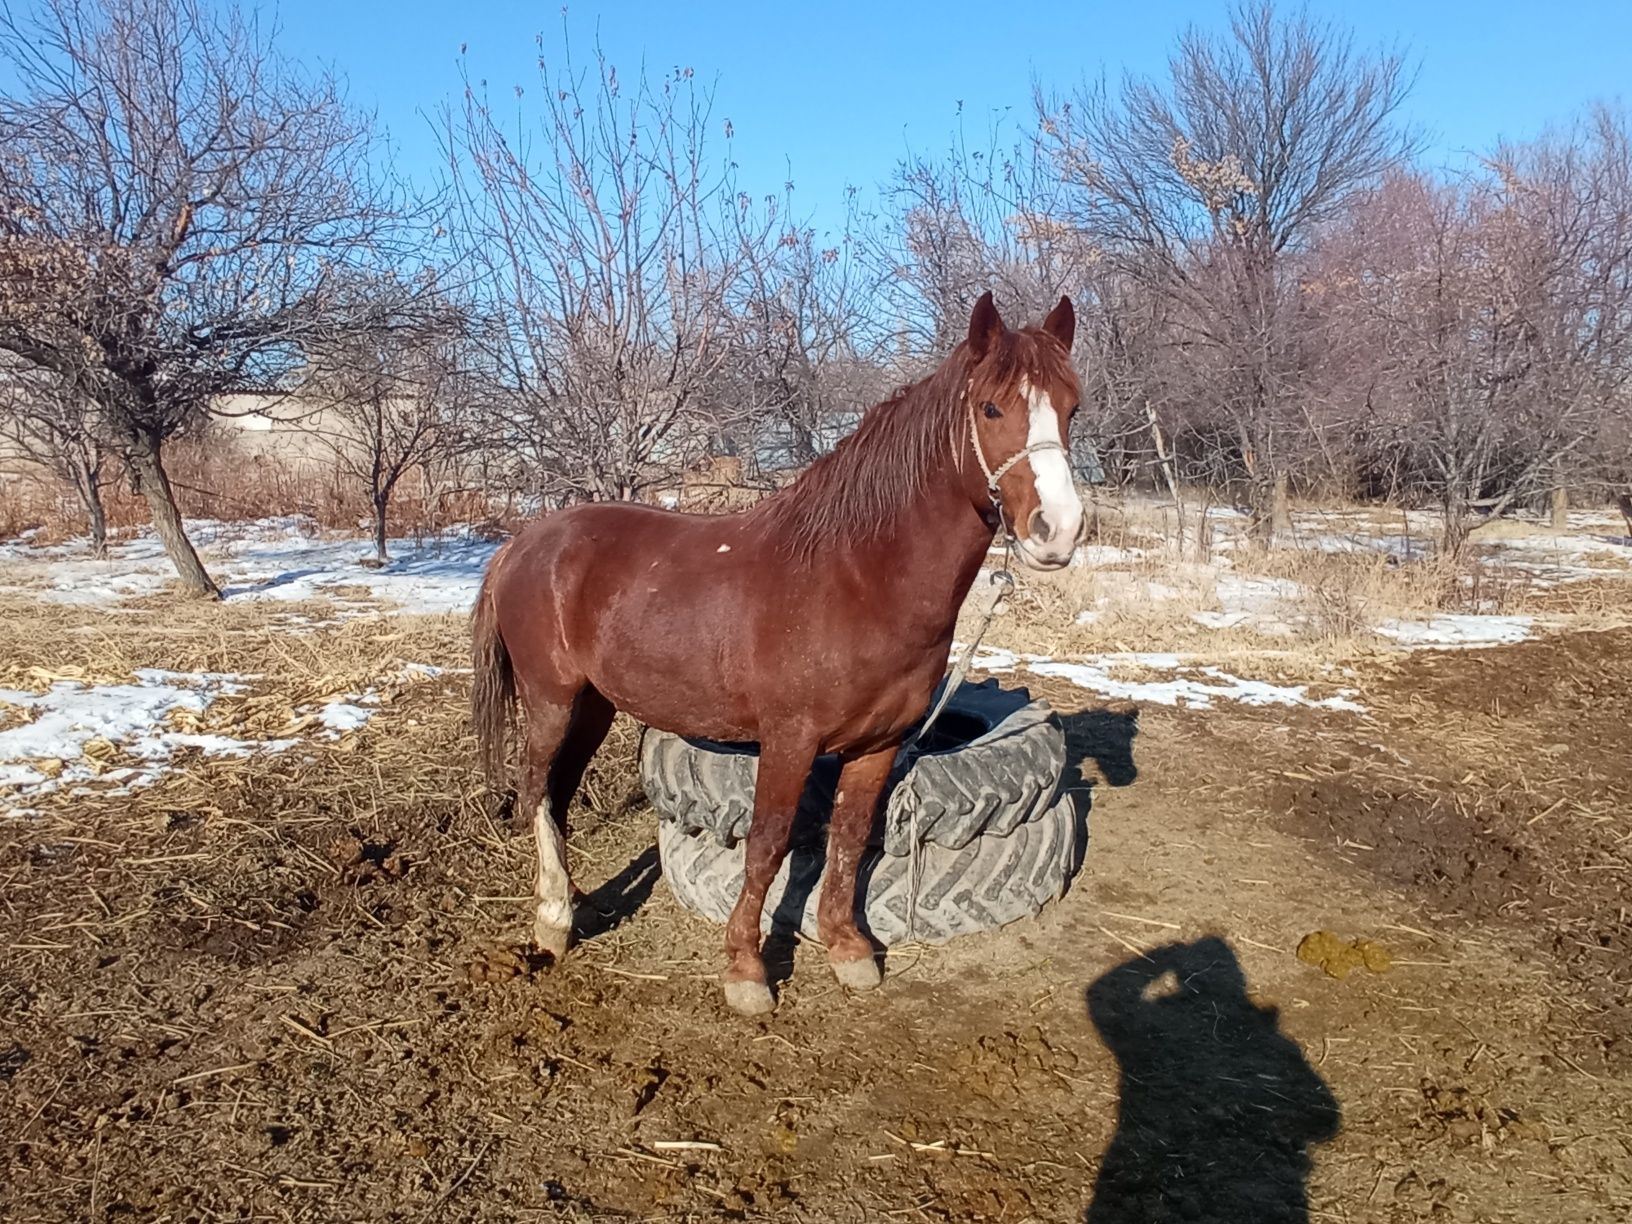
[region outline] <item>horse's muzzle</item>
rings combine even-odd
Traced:
[[[1069,531],[1061,529],[1061,525],[1051,522],[1043,510],[1038,509],[1028,518],[1026,538],[1018,541],[1018,551],[1023,561],[1032,569],[1047,571],[1061,569],[1069,564],[1087,532],[1086,516],[1079,512]]]

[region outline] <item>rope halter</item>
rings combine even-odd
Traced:
[[[973,399],[968,399],[968,408],[971,431],[971,441],[976,459],[987,481],[988,492],[1007,536],[1012,539],[1014,534],[1003,512],[1003,506],[998,481],[1023,460],[1028,460],[1036,453],[1053,450],[1068,454],[1067,449],[1062,442],[1050,440],[1028,443],[993,470],[985,457],[979,436],[977,419]]]

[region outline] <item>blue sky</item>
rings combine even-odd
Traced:
[[[716,84],[716,120],[731,119],[741,184],[761,195],[792,177],[797,211],[820,220],[839,217],[847,183],[870,191],[906,152],[943,149],[960,120],[972,137],[983,137],[994,116],[1029,119],[1031,81],[1064,88],[1102,73],[1160,73],[1176,34],[1188,23],[1223,26],[1228,4],[1187,0],[1078,0],[1063,4],[946,0],[935,3],[688,3],[683,0],[583,0],[568,7],[575,53],[586,52],[596,37],[625,78],[643,61],[654,72],[685,65]],[[1311,12],[1352,26],[1361,45],[1399,44],[1421,69],[1406,114],[1428,135],[1430,159],[1451,164],[1505,136],[1524,139],[1597,99],[1632,101],[1632,0],[1483,0],[1370,0],[1361,4],[1313,0]],[[416,174],[437,162],[435,144],[423,115],[457,93],[459,45],[466,42],[470,73],[498,91],[537,84],[534,35],[543,32],[548,50],[560,47],[560,5],[402,0],[386,5],[326,0],[284,0],[277,8],[289,54],[333,63],[348,79],[353,100],[375,109],[397,143],[402,167]]]

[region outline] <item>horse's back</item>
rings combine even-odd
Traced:
[[[695,515],[628,503],[591,503],[556,512],[521,529],[494,563],[493,592],[501,630],[522,675],[536,669],[541,684],[566,687],[577,681],[591,683],[617,705],[652,725],[665,727],[697,717],[699,708],[716,710],[720,725],[702,733],[741,734],[747,717],[733,683],[736,657],[747,647],[762,599],[765,571],[762,543],[744,515]]]

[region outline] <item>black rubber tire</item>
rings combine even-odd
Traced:
[[[904,749],[897,761],[889,797],[868,842],[893,857],[906,857],[911,841],[914,810],[923,842],[956,852],[985,834],[1006,834],[1045,815],[1057,802],[1066,759],[1065,736],[1051,708],[1022,689],[1006,690],[990,679],[980,685],[963,684],[947,706],[923,749]],[[641,772],[646,794],[662,821],[686,833],[707,833],[723,848],[744,839],[751,823],[758,758],[753,747],[700,741],[654,730],[647,732],[641,749]],[[820,758],[800,803],[794,829],[805,845],[813,844],[830,812],[839,771],[836,758]]]
[[[1067,792],[1038,818],[1019,825],[1007,834],[986,833],[956,850],[933,844],[922,847],[916,922],[909,929],[910,858],[870,850],[859,871],[857,921],[864,933],[885,947],[913,939],[939,944],[958,936],[988,931],[1037,914],[1046,903],[1062,895],[1083,861],[1087,839],[1086,821],[1073,795]],[[743,884],[744,844],[724,845],[707,833],[687,832],[671,820],[658,824],[663,876],[682,906],[722,924],[728,918]],[[809,939],[818,939],[816,916],[823,859],[822,846],[803,845],[791,851],[771,887],[762,919],[763,930],[795,928]]]

